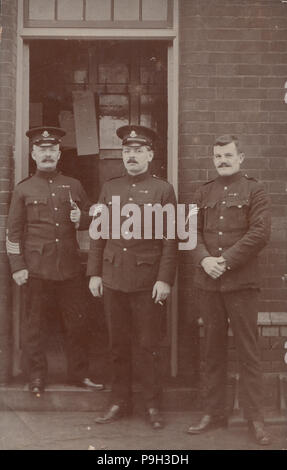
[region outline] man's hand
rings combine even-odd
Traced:
[[[153,301],[156,303],[161,303],[166,300],[171,291],[171,289],[170,285],[162,281],[157,281],[154,285],[152,293],[152,298],[156,300]]]
[[[89,286],[90,291],[94,297],[101,297],[103,294],[103,288],[102,277],[94,276],[90,277]]]
[[[201,265],[204,270],[212,279],[216,279],[220,277],[226,270],[226,263],[223,257],[206,257],[201,261]]]
[[[75,203],[75,205],[76,207],[70,211],[70,219],[75,225],[76,230],[79,226],[81,215],[81,211],[78,206],[77,207]]]
[[[27,282],[29,274],[27,269],[24,269],[17,271],[12,274],[12,276],[14,280],[18,286],[21,286]]]

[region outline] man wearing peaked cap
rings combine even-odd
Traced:
[[[37,166],[36,174],[18,184],[14,191],[8,217],[7,248],[13,279],[24,291],[26,300],[25,317],[25,332],[24,349],[28,370],[30,390],[35,394],[44,390],[47,373],[47,362],[43,346],[43,327],[44,305],[51,295],[55,296],[61,310],[67,334],[69,382],[83,386],[87,385],[99,389],[103,388],[103,384],[96,384],[88,378],[88,363],[86,347],[87,321],[85,305],[84,281],[75,230],[86,230],[91,222],[88,213],[90,205],[88,198],[79,180],[60,174],[56,167],[61,155],[60,147],[61,139],[65,134],[64,130],[54,127],[31,128],[26,134],[30,139],[32,149],[31,155]]]
[[[155,131],[151,129],[144,126],[133,125],[129,126],[123,126],[117,129],[117,133],[118,137],[122,139],[122,145],[147,145],[152,147],[156,139],[157,135]]]
[[[29,138],[32,145],[45,146],[56,145],[61,143],[61,138],[65,135],[65,131],[63,129],[55,127],[51,127],[39,127],[31,129],[26,132],[26,136]]]
[[[137,366],[142,386],[147,419],[154,430],[164,427],[160,409],[162,388],[161,381],[161,367],[159,358],[160,340],[160,323],[162,312],[162,306],[169,294],[175,277],[177,244],[176,240],[168,237],[156,239],[154,231],[151,239],[145,239],[142,233],[140,238],[126,237],[127,232],[121,234],[120,239],[113,237],[111,223],[109,239],[91,239],[87,270],[90,280],[90,290],[95,297],[104,296],[105,309],[109,320],[113,374],[111,403],[106,413],[96,419],[97,424],[111,423],[131,411],[132,402],[132,339],[135,335],[140,354]],[[110,209],[114,194],[120,197],[120,211],[127,204],[134,203],[139,208],[142,217],[145,205],[151,206],[157,203],[163,206],[167,204],[176,206],[176,200],[172,184],[149,174],[149,165],[153,158],[153,144],[157,134],[153,130],[142,126],[123,126],[117,130],[117,135],[123,140],[122,156],[127,175],[108,181],[103,185],[99,202]],[[128,220],[129,215],[121,216],[121,223]]]

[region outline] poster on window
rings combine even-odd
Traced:
[[[117,137],[116,132],[117,128],[129,124],[129,95],[111,94],[104,94],[99,96],[99,103],[100,113],[99,117],[100,139],[100,149],[121,149],[122,140]]]

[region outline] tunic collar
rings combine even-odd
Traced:
[[[127,178],[130,183],[133,183],[142,181],[146,179],[149,175],[149,170],[146,171],[146,172],[135,175],[131,175],[127,173]]]
[[[240,171],[236,173],[231,175],[222,176],[218,176],[217,181],[224,185],[230,185],[230,184],[240,180],[242,176],[242,172]]]
[[[57,169],[49,172],[50,171],[45,171],[39,170],[37,169],[35,174],[39,177],[45,179],[55,178],[60,172]]]

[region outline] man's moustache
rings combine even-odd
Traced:
[[[217,167],[220,168],[227,167],[227,168],[231,166],[227,164],[222,163],[224,164],[221,164]]]

